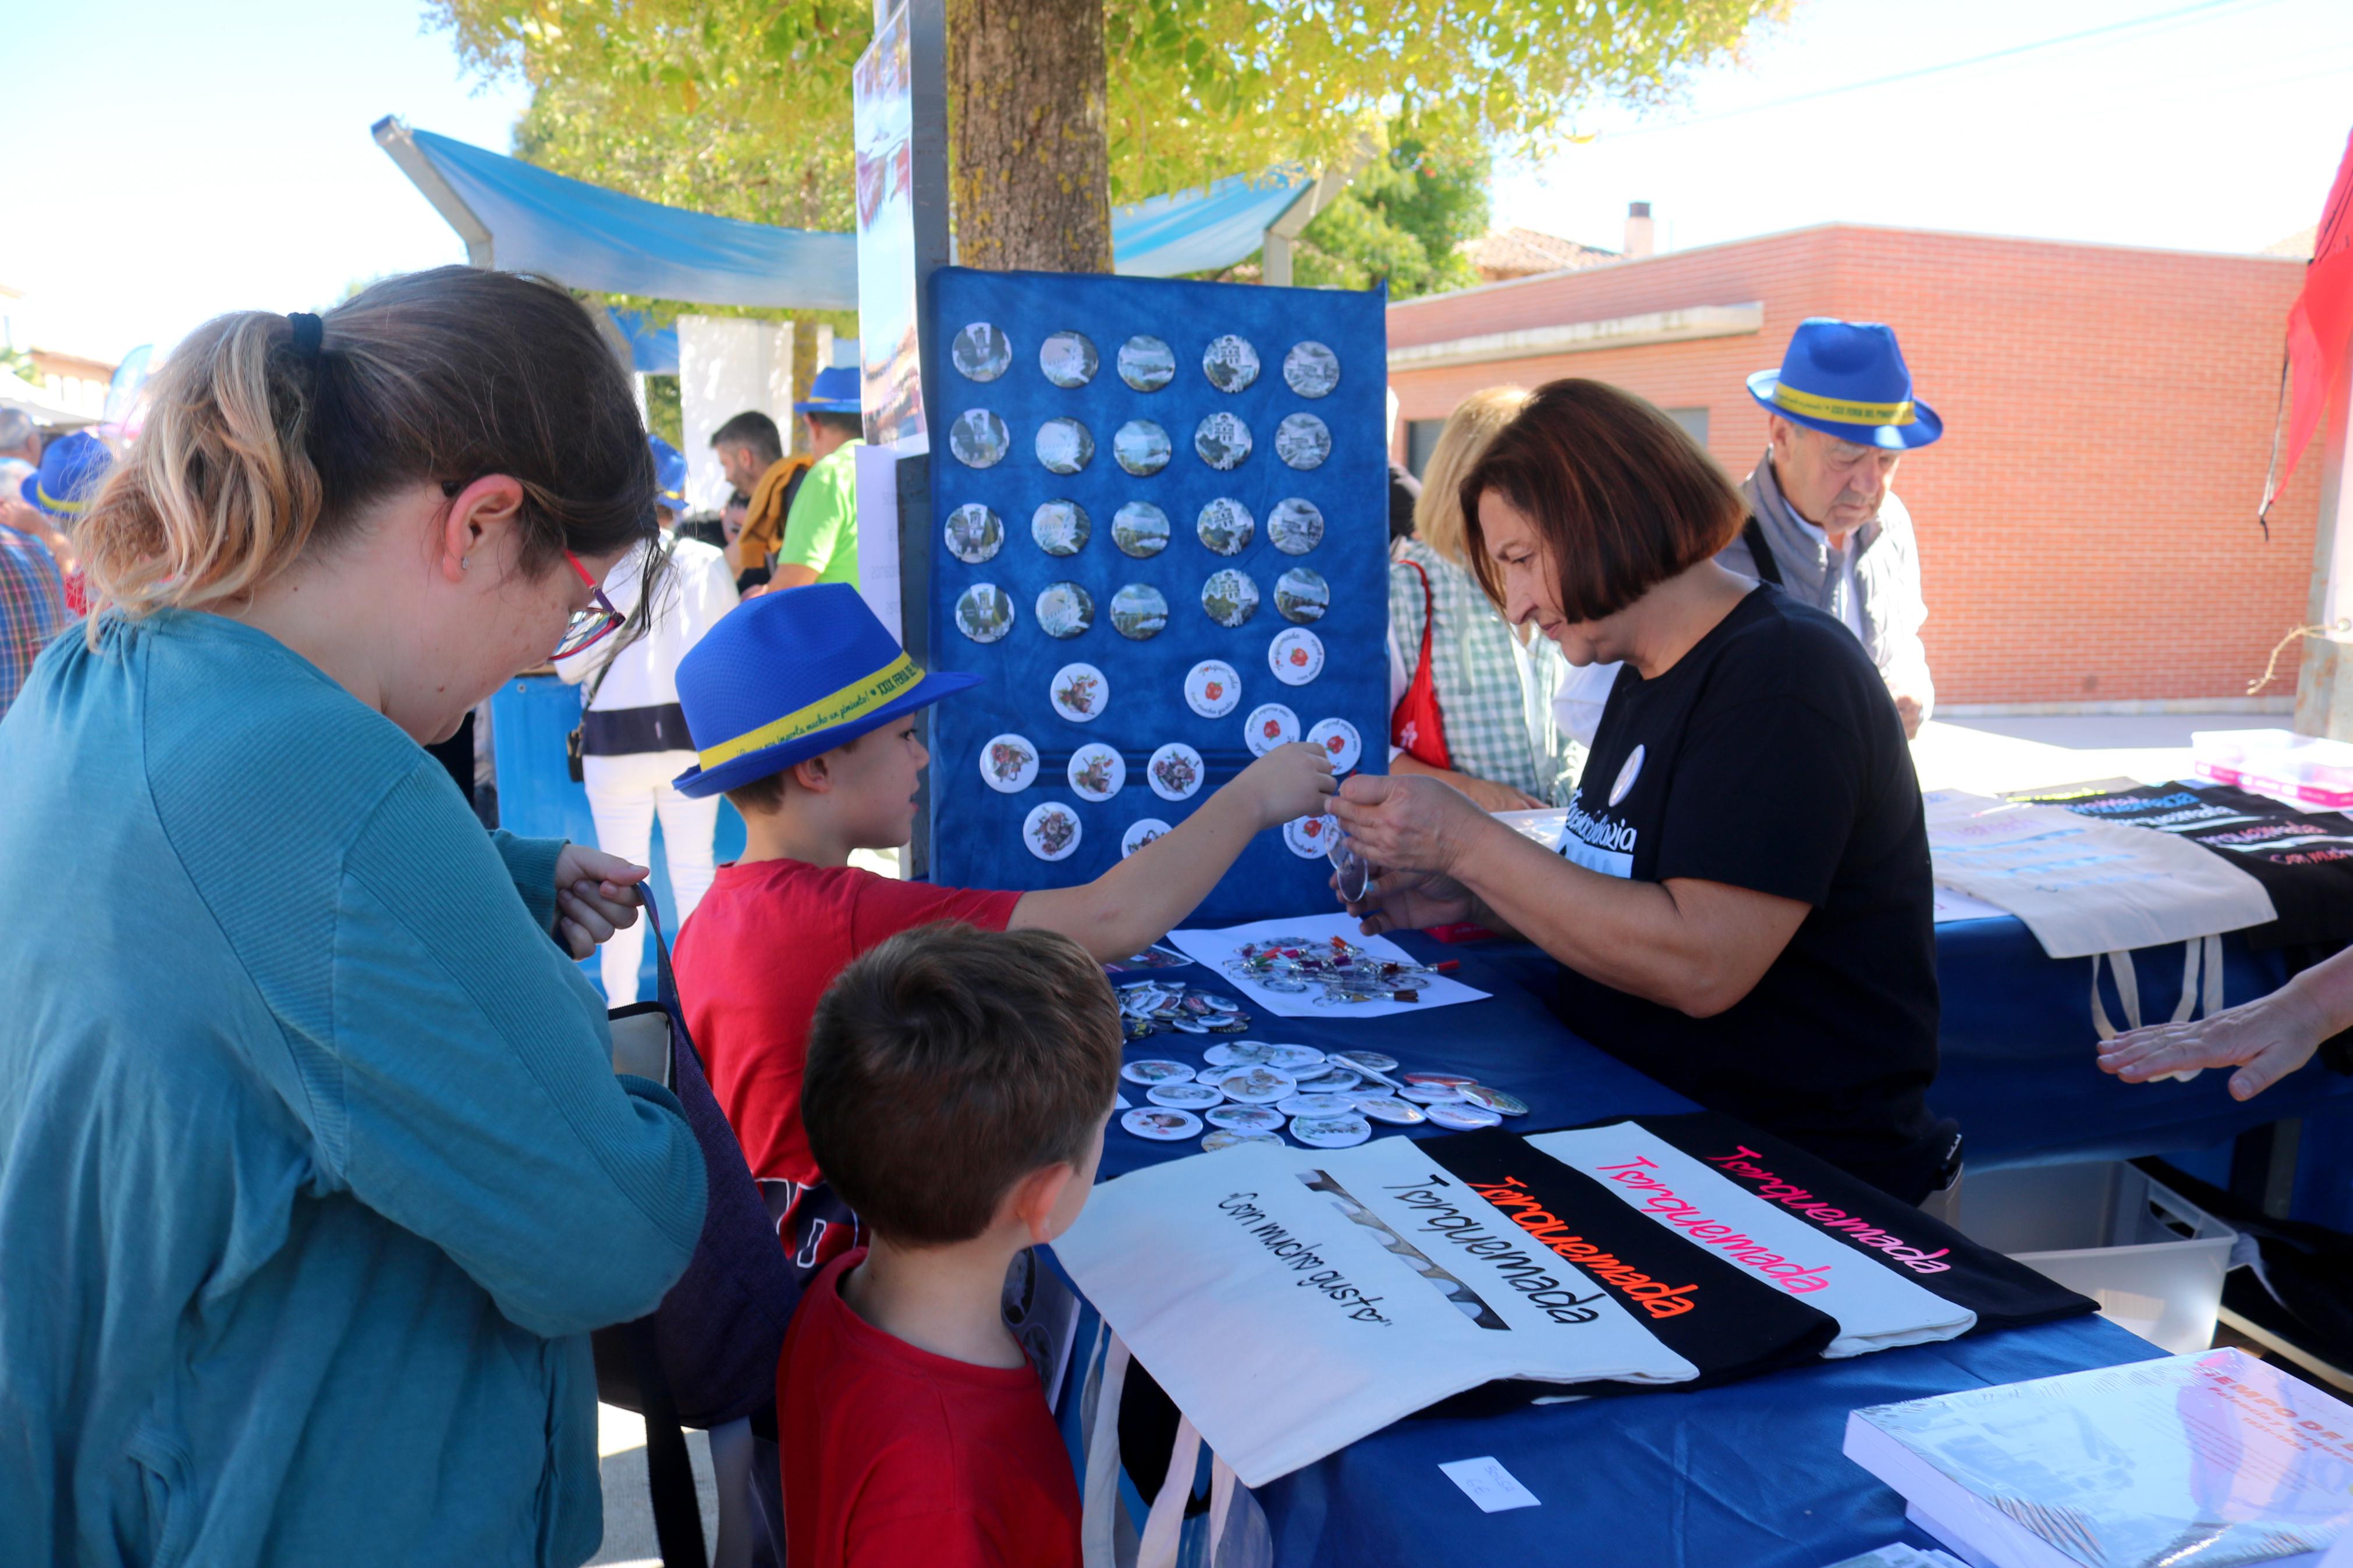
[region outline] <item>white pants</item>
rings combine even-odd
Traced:
[[[707,890],[714,877],[714,837],[720,795],[689,798],[671,787],[670,781],[694,764],[696,755],[689,750],[583,758],[584,780],[601,850],[648,864],[655,814],[659,812],[671,891],[670,905],[662,910],[668,930],[673,936]],[[601,974],[610,1005],[620,1006],[636,1000],[646,927],[642,919],[602,944]]]

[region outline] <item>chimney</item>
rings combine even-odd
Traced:
[[[1629,258],[1651,256],[1654,248],[1654,229],[1650,203],[1646,201],[1630,202],[1625,229],[1624,253]]]

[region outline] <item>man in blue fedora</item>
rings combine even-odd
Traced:
[[[1767,582],[1841,620],[1871,653],[1911,736],[1934,708],[1934,689],[1920,629],[1926,616],[1915,539],[1908,513],[1888,487],[1905,453],[1939,439],[1942,421],[1917,397],[1892,327],[1813,317],[1799,323],[1778,370],[1761,370],[1746,379],[1749,393],[1768,413],[1769,448],[1742,485],[1753,515],[1718,560],[1733,571]]]

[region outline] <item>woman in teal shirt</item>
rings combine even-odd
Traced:
[[[650,1310],[686,1264],[701,1226],[706,1178],[692,1135],[663,1089],[611,1073],[603,1007],[573,961],[627,918],[638,868],[560,843],[485,835],[442,768],[423,752],[509,676],[606,624],[593,583],[653,531],[651,460],[624,379],[578,305],[543,283],[455,268],[383,281],[323,317],[234,314],[200,328],[171,356],[142,437],[78,531],[100,611],[89,634],[52,644],[0,730],[0,900],[12,911],[0,979],[0,1531],[12,1563],[580,1563],[601,1534],[588,1330]]]

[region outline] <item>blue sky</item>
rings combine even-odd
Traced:
[[[2254,249],[2313,222],[2353,120],[2353,5],[2345,0],[2224,0],[2189,16],[1900,84],[1775,108],[1792,97],[2183,7],[2191,0],[1801,0],[1788,26],[1757,41],[1743,64],[1702,75],[1684,106],[1642,117],[1601,109],[1582,122],[1600,136],[1535,167],[1502,170],[1495,193],[1499,218],[1615,247],[1628,200],[1652,201],[1665,241],[1682,247],[1831,219],[2206,249]],[[0,32],[12,79],[0,114],[18,184],[0,220],[0,281],[30,290],[43,340],[110,356],[138,342],[167,342],[211,313],[236,308],[298,309],[331,301],[350,279],[463,259],[457,239],[367,137],[381,113],[503,151],[522,93],[462,79],[447,35],[425,30],[417,0],[118,0],[98,29],[71,6],[12,6]]]

